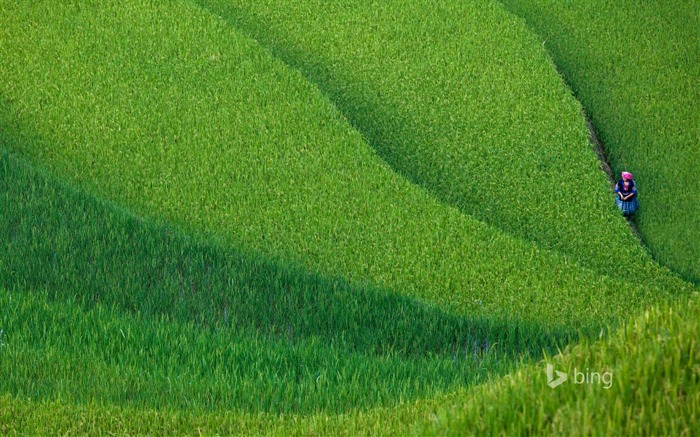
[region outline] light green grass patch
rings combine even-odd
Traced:
[[[528,365],[513,374],[463,393],[442,400],[437,420],[419,427],[421,434],[449,435],[524,435],[683,435],[693,434],[700,425],[700,348],[697,341],[700,328],[700,308],[697,293],[694,298],[679,305],[661,305],[650,308],[642,315],[633,318],[609,339],[593,343],[587,342],[537,365]],[[554,364],[556,370],[566,372],[569,379],[554,389],[547,385],[546,363]],[[612,386],[590,375],[594,372],[611,374]],[[577,377],[574,370],[584,375]]]
[[[542,246],[562,251],[568,257],[599,272],[632,278],[638,275],[634,268],[619,269],[619,264],[628,262],[620,247],[638,248],[636,242],[613,207],[609,185],[589,142],[581,108],[561,79],[542,44],[523,22],[492,1],[363,1],[348,3],[311,0],[293,2],[273,0],[266,1],[206,0],[198,1],[250,35],[317,85],[395,170],[457,209]],[[612,248],[601,252],[601,244]]]

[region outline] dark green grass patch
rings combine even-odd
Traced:
[[[561,2],[545,0],[532,1],[504,0],[513,12],[523,17],[540,34],[562,73],[590,114],[606,150],[612,167],[617,176],[621,170],[633,171],[639,185],[641,208],[636,221],[645,243],[657,259],[690,280],[700,281],[700,177],[700,86],[700,2],[679,0],[647,2],[623,1],[602,3],[593,1]]]
[[[169,226],[152,224],[84,193],[69,189],[3,153],[0,157],[0,283],[0,318],[3,346],[0,352],[0,392],[15,396],[78,403],[87,402],[158,409],[233,410],[307,413],[315,411],[338,412],[406,401],[477,382],[490,373],[502,371],[518,361],[550,352],[586,333],[564,326],[557,328],[517,320],[458,315],[401,295],[366,286],[352,286],[340,278],[329,279],[252,254],[189,237]]]
[[[312,337],[362,353],[377,354],[395,353],[403,356],[460,355],[479,353],[485,348],[505,356],[538,355],[542,349],[549,350],[574,338],[578,333],[568,327],[549,332],[537,323],[522,325],[516,320],[458,315],[394,292],[384,291],[370,285],[352,285],[341,278],[324,278],[296,266],[269,261],[259,255],[187,236],[169,226],[156,225],[133,216],[118,208],[57,184],[29,167],[3,154],[0,158],[0,238],[0,286],[13,290],[45,290],[52,299],[69,300],[88,306],[100,304],[158,319],[164,317],[193,323],[204,329],[225,326],[254,331],[292,343]]]
[[[34,292],[3,292],[0,297],[3,344],[0,353],[0,392],[21,398],[37,400],[58,400],[73,404],[90,403],[154,409],[205,411],[226,410],[281,413],[340,412],[411,400],[479,381],[489,373],[512,362],[497,363],[488,355],[476,359],[470,354],[462,354],[455,360],[448,354],[407,357],[392,353],[378,355],[357,353],[340,345],[332,345],[313,337],[292,341],[261,336],[256,330],[237,326],[202,327],[197,321],[187,321],[166,315],[157,317],[141,314],[126,314],[119,308],[96,304],[85,310],[73,300],[49,300],[46,293]]]

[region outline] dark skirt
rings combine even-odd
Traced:
[[[617,197],[616,202],[617,206],[624,215],[630,215],[635,214],[639,206],[638,200],[636,196],[631,200],[624,201]]]

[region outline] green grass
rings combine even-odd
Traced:
[[[518,360],[537,357],[580,336],[567,325],[554,329],[541,324],[459,315],[369,285],[353,287],[341,278],[322,278],[292,265],[274,263],[260,256],[188,237],[172,227],[153,224],[81,192],[66,188],[14,158],[2,154],[0,161],[0,286],[6,290],[0,294],[0,324],[4,337],[0,360],[0,392],[22,397],[160,408],[204,410],[228,408],[239,411],[302,412],[324,411],[335,412],[392,404],[475,383],[489,373],[507,369]]]
[[[615,249],[603,254],[599,249],[602,241],[614,248],[636,245],[611,206],[611,193],[597,158],[589,142],[580,106],[562,81],[541,42],[518,20],[493,1],[361,1],[346,5],[318,0],[292,2],[273,0],[266,1],[206,0],[197,1],[248,33],[278,57],[299,70],[323,91],[377,151],[395,170],[450,205],[517,236],[560,251],[580,263],[602,273],[620,276],[619,261],[626,258]],[[632,268],[622,269],[630,278],[636,277]]]
[[[697,340],[700,329],[700,302],[696,293],[695,298],[672,306],[654,306],[638,317],[632,319],[609,339],[593,343],[587,341],[560,356],[547,360],[536,366],[527,366],[510,376],[444,400],[437,422],[427,424],[421,432],[439,435],[462,435],[466,432],[481,435],[666,435],[670,436],[693,435],[700,426],[700,345]],[[545,372],[547,362],[554,363],[557,370],[567,372],[572,379],[574,369],[581,372],[612,372],[612,386],[607,390],[604,384],[575,384],[570,380],[553,389],[548,387]]]
[[[3,154],[0,160],[0,220],[4,225],[0,233],[0,286],[15,291],[3,294],[1,325],[5,338],[0,370],[2,391],[21,397],[161,409],[207,410],[226,407],[240,411],[337,411],[403,402],[473,383],[509,368],[521,359],[534,358],[585,335],[595,334],[602,325],[589,323],[581,333],[572,326],[489,316],[474,317],[452,314],[396,294],[366,286],[352,286],[340,278],[325,279],[294,266],[267,261],[259,255],[188,237],[170,226],[151,223],[79,191],[66,188],[16,158]],[[322,386],[316,385],[320,376],[330,379]]]
[[[700,280],[700,254],[697,243],[700,239],[700,181],[696,176],[700,162],[700,65],[697,60],[700,55],[700,3],[692,1],[640,2],[635,1],[597,2],[592,1],[562,2],[543,0],[531,1],[503,0],[513,12],[525,18],[530,26],[538,32],[562,73],[590,114],[608,155],[611,166],[618,176],[621,170],[633,171],[639,185],[641,207],[637,222],[644,241],[656,259],[696,283]]]
[[[138,409],[89,403],[77,405],[65,402],[0,397],[0,430],[5,434],[24,433],[132,434],[205,435],[223,434],[326,435],[428,434],[441,435],[602,435],[691,435],[700,425],[700,349],[697,342],[700,314],[697,296],[681,305],[651,307],[643,316],[634,318],[609,339],[581,345],[543,362],[523,368],[509,376],[469,390],[462,390],[449,395],[405,404],[396,408],[383,408],[330,416],[324,414],[303,416],[291,415],[251,414],[228,411],[201,414],[186,411]],[[602,385],[576,385],[569,382],[553,389],[546,385],[545,368],[547,362],[554,364],[557,370],[571,372],[573,368],[612,372],[613,384],[609,390]]]
[[[0,360],[1,391],[21,399],[54,400],[76,404],[86,403],[201,412],[227,410],[243,412],[268,412],[277,414],[323,412],[328,414],[409,401],[483,380],[486,374],[499,368],[494,359],[485,355],[483,363],[461,350],[456,362],[451,353],[404,356],[397,352],[380,354],[355,352],[349,343],[329,344],[321,337],[297,338],[293,339],[266,337],[249,327],[219,325],[208,328],[193,320],[188,321],[166,314],[159,317],[139,314],[124,314],[123,310],[98,304],[85,311],[72,301],[49,301],[44,292],[2,293],[4,346]],[[505,360],[500,366],[505,369],[511,363]]]
[[[134,0],[111,4],[94,2],[4,2],[0,12],[0,291],[0,433],[258,434],[457,432],[514,433],[651,431],[671,435],[697,427],[697,297],[682,315],[667,310],[684,304],[693,287],[653,261],[613,208],[605,178],[586,140],[581,112],[534,34],[496,3],[385,3],[269,2],[244,5],[230,1],[156,3]],[[568,345],[567,353],[552,359],[559,369],[584,366],[611,368],[616,376],[612,390],[546,387],[540,358]],[[649,315],[625,324],[629,317],[651,307]],[[493,177],[507,167],[511,179]]]
[[[135,2],[96,8],[94,4],[70,3],[9,6],[3,10],[3,112],[3,144],[63,178],[144,215],[263,254],[281,262],[292,262],[325,276],[342,276],[354,283],[370,282],[381,288],[423,299],[478,317],[530,321],[553,327],[565,325],[574,330],[597,328],[670,293],[680,292],[679,282],[654,265],[611,209],[608,216],[622,241],[601,240],[594,235],[581,235],[577,238],[609,244],[609,251],[590,263],[598,264],[613,259],[639,276],[632,285],[576,266],[565,254],[551,252],[489,226],[445,205],[394,173],[309,83],[216,17],[188,3],[146,4]],[[185,51],[180,41],[189,41]]]

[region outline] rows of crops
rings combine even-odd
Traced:
[[[200,409],[227,408],[252,411],[337,411],[405,400],[478,381],[487,373],[506,368],[517,357],[538,356],[544,349],[552,352],[579,334],[571,330],[552,331],[534,323],[518,325],[448,313],[406,297],[369,287],[352,287],[340,278],[327,279],[255,256],[188,238],[173,228],[152,225],[80,192],[72,192],[12,159],[4,156],[0,162],[0,218],[2,222],[0,256],[0,284],[4,289],[0,325],[4,331],[0,391],[33,398],[59,398],[66,401],[111,403],[154,408],[170,407]]]
[[[690,280],[700,281],[700,254],[697,243],[700,239],[700,182],[696,175],[700,166],[700,86],[700,2],[677,0],[658,2],[616,1],[603,4],[594,1],[560,2],[545,0],[503,0],[513,12],[523,17],[539,33],[563,74],[589,112],[608,153],[610,163],[616,174],[626,169],[634,173],[641,188],[642,207],[637,222],[645,243],[657,259]]]
[[[307,78],[318,86],[394,169],[459,210],[543,246],[556,249],[603,273],[619,275],[620,248],[635,244],[610,205],[610,191],[599,162],[589,144],[581,107],[561,80],[546,51],[521,21],[514,19],[498,3],[488,0],[464,2],[446,1],[361,1],[350,6],[314,0],[293,3],[277,0],[253,2],[230,0],[203,0],[198,2],[248,33],[277,56],[300,70]],[[607,254],[599,250],[602,241],[612,248]]]
[[[335,2],[127,1],[108,4],[96,1],[4,2],[0,14],[0,298],[0,432],[228,433],[234,430],[293,432],[371,432],[380,430],[443,432],[482,425],[484,433],[506,429],[501,416],[513,423],[513,433],[529,426],[515,399],[529,404],[548,387],[543,383],[528,397],[502,382],[476,386],[528,362],[515,381],[542,379],[532,362],[574,342],[594,340],[646,307],[685,299],[694,288],[651,260],[614,209],[605,177],[588,143],[580,106],[567,90],[538,39],[496,2],[360,2],[351,6]],[[583,345],[577,355],[556,359],[563,367],[573,358],[599,363],[605,353],[623,369],[627,358],[665,352],[646,341],[657,334],[639,331],[645,342],[630,350],[627,334],[618,334],[594,357],[598,343]],[[661,345],[679,351],[662,370],[695,378],[691,318],[677,323],[656,313],[658,332],[679,332],[679,340]],[[552,400],[531,418],[538,433],[551,429]],[[568,390],[559,399],[563,402],[583,402],[598,413],[608,405]],[[658,378],[661,367],[652,367],[643,377]],[[494,399],[486,412],[475,398]],[[644,387],[622,393],[633,400]],[[686,428],[685,413],[672,430]],[[470,423],[474,414],[488,418],[479,424]],[[614,423],[630,420],[621,409]],[[497,405],[499,396],[515,401]]]
[[[553,352],[587,332],[595,333],[629,302],[597,311],[600,321],[589,317],[578,332],[574,325],[488,316],[452,314],[401,295],[366,286],[352,286],[340,278],[325,279],[296,268],[187,237],[173,227],[152,225],[80,192],[72,192],[11,157],[4,156],[0,162],[0,218],[5,225],[0,235],[5,243],[0,250],[0,285],[14,293],[5,294],[0,324],[6,334],[0,380],[3,391],[36,398],[100,402],[156,408],[169,407],[204,409],[227,407],[253,411],[334,411],[406,400],[478,382],[487,374],[505,370],[518,360]],[[640,291],[636,305],[644,306],[661,297],[644,296]]]
[[[282,260],[292,260],[325,275],[341,275],[355,282],[370,281],[381,287],[494,318],[518,318],[577,329],[615,319],[651,296],[645,286],[629,286],[586,269],[570,268],[571,260],[494,229],[441,203],[391,171],[315,89],[221,21],[187,3],[144,7],[138,2],[94,9],[83,5],[44,5],[18,9],[19,21],[5,14],[4,94],[11,104],[3,107],[8,147],[91,191],[154,218],[170,222]],[[602,265],[613,260],[660,290],[652,294],[677,293],[677,284],[654,265],[623,227],[618,245],[611,236],[609,252],[596,255]],[[190,50],[177,54],[182,40],[188,41]],[[625,226],[611,209],[608,219]]]
[[[543,362],[523,368],[509,377],[448,395],[406,404],[396,408],[381,408],[341,415],[280,416],[275,414],[248,414],[230,411],[204,413],[191,410],[149,409],[91,403],[76,405],[66,401],[0,397],[0,432],[17,431],[27,434],[47,433],[56,434],[73,433],[164,434],[168,435],[262,433],[281,435],[336,434],[341,431],[354,435],[397,434],[405,435],[412,433],[443,435],[486,434],[516,435],[521,434],[595,435],[607,434],[658,435],[684,435],[697,429],[698,407],[700,403],[700,349],[697,344],[700,315],[697,296],[681,305],[653,307],[642,317],[634,318],[611,339],[578,346],[569,353],[549,360],[557,369],[571,373],[573,368],[611,372],[613,382],[609,390],[600,385],[563,385],[552,391],[546,384]]]

